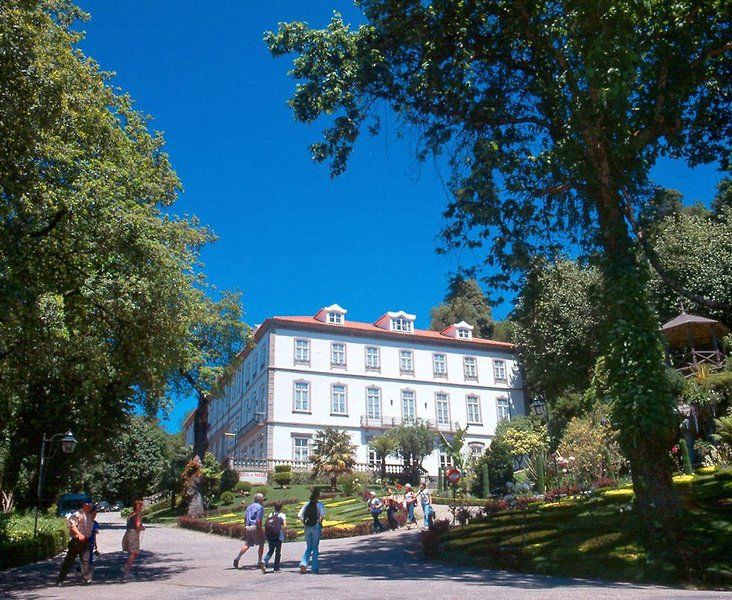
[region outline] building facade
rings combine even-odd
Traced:
[[[336,304],[322,309],[314,316],[270,317],[256,330],[252,344],[244,351],[241,365],[222,395],[211,402],[209,413],[209,447],[219,459],[229,457],[242,466],[257,461],[292,461],[296,467],[307,468],[314,433],[328,425],[348,432],[357,449],[357,462],[374,465],[375,458],[369,449],[369,440],[392,427],[421,420],[436,432],[450,433],[467,425],[466,441],[471,452],[481,454],[490,443],[498,421],[526,412],[521,376],[511,344],[473,337],[471,325],[459,322],[441,332],[414,329],[415,316],[404,312],[387,312],[372,324],[346,320],[347,311]],[[446,456],[438,449],[422,463],[430,475],[435,476],[440,465],[446,464]]]

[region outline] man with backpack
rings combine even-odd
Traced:
[[[286,515],[282,512],[283,502],[275,502],[273,511],[267,518],[264,528],[265,536],[268,543],[268,551],[264,558],[263,565],[263,573],[265,573],[270,559],[274,553],[274,572],[279,572],[280,568],[281,550],[282,544],[285,539],[286,523]]]
[[[305,574],[309,563],[312,559],[312,573],[319,573],[319,545],[322,522],[325,516],[325,510],[323,505],[319,500],[320,492],[318,488],[314,488],[311,494],[309,502],[302,506],[297,516],[305,526],[305,533],[306,549],[300,562],[300,573]]]
[[[239,561],[242,555],[251,547],[257,545],[258,547],[258,567],[266,574],[266,568],[262,560],[264,549],[264,543],[265,539],[263,527],[263,519],[264,509],[262,503],[265,500],[263,494],[257,493],[254,498],[254,502],[248,506],[245,512],[245,531],[244,544],[240,550],[238,556],[234,559],[233,564],[234,569],[238,569]]]
[[[367,504],[369,511],[373,519],[373,525],[372,529],[373,533],[385,532],[387,528],[380,522],[379,515],[383,512],[384,505],[381,499],[377,496],[375,491],[370,491],[370,497]]]

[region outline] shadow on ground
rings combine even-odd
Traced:
[[[608,589],[638,588],[637,585],[619,582],[594,581],[527,574],[497,570],[475,569],[453,566],[438,562],[427,562],[422,557],[419,531],[382,535],[370,535],[362,537],[343,550],[329,549],[327,544],[321,544],[320,565],[322,574],[337,574],[344,577],[366,577],[375,581],[396,580],[427,581],[452,580],[463,584],[501,586],[526,589],[542,589],[560,587],[581,587],[589,585],[598,585]],[[289,561],[283,562],[283,568],[289,567]]]

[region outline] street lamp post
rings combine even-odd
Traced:
[[[70,430],[65,433],[58,433],[48,438],[43,433],[40,460],[40,465],[38,477],[37,492],[37,503],[35,508],[34,529],[34,539],[37,534],[38,512],[41,502],[43,481],[44,483],[46,455],[45,454],[46,444],[51,445],[57,438],[61,437],[60,443],[62,451],[66,454],[73,453],[78,442]],[[49,457],[50,458],[54,455],[51,453]]]

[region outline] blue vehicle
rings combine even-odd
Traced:
[[[57,502],[57,516],[66,518],[81,508],[84,503],[91,503],[92,501],[91,497],[88,494],[80,493],[74,494],[64,494],[60,496]]]

